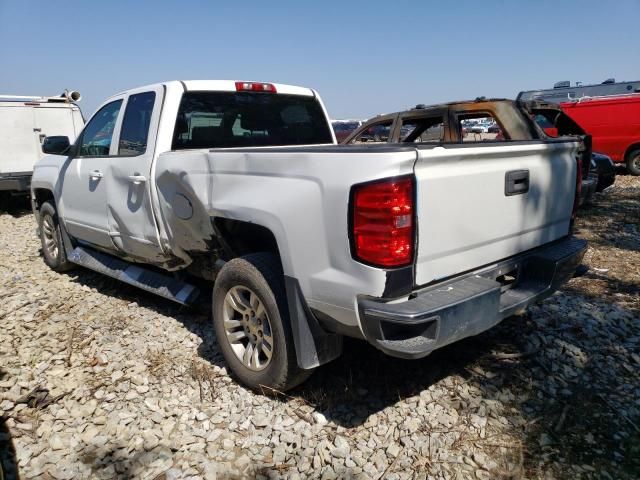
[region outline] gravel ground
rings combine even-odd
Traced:
[[[560,292],[522,316],[507,319],[489,332],[446,348],[420,361],[403,361],[387,357],[362,342],[347,341],[343,357],[318,370],[304,386],[277,398],[254,394],[232,381],[216,348],[208,314],[183,308],[80,268],[67,274],[52,273],[41,260],[33,217],[25,210],[0,215],[0,436],[0,457],[13,476],[16,464],[22,478],[65,479],[98,478],[141,479],[216,478],[386,478],[391,479],[466,478],[639,478],[640,470],[640,178],[620,175],[614,186],[583,211],[577,231],[591,242],[585,261],[592,268],[584,277],[574,279]]]

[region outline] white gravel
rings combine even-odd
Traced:
[[[0,415],[0,458],[10,470],[15,460],[22,478],[86,479],[281,478],[377,478],[400,479],[455,478],[636,478],[640,473],[640,323],[631,292],[599,298],[579,289],[578,280],[522,317],[510,318],[486,334],[458,343],[417,362],[392,359],[361,342],[347,341],[343,357],[321,369],[303,386],[278,399],[254,394],[234,382],[216,349],[209,314],[183,308],[80,268],[65,275],[52,272],[42,262],[32,216],[25,211],[16,215],[0,214]],[[638,268],[638,207],[632,205],[631,214],[619,219],[630,234],[630,268]],[[640,181],[631,182],[640,194]],[[605,244],[591,247],[596,254]]]

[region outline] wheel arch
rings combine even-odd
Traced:
[[[234,257],[243,256],[251,253],[266,252],[276,255],[281,262],[281,254],[276,237],[272,230],[260,224],[251,222],[221,217],[214,217],[212,220],[216,234],[219,235],[222,244],[227,254]]]
[[[310,369],[326,363],[338,357],[342,351],[342,337],[328,332],[323,329],[309,307],[300,288],[297,278],[287,272],[285,265],[287,258],[283,256],[286,247],[278,240],[278,236],[272,229],[258,223],[238,220],[221,217],[216,217],[211,220],[216,233],[224,250],[233,258],[254,253],[265,252],[273,254],[280,263],[283,273],[283,281],[293,336],[298,366],[303,369]]]
[[[32,204],[34,211],[39,211],[41,207],[45,202],[50,201],[56,208],[56,203],[54,193],[50,189],[44,188],[34,188],[32,192]]]

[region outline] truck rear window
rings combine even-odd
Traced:
[[[189,149],[324,144],[332,143],[332,136],[324,113],[318,101],[313,97],[295,95],[243,92],[223,92],[200,91],[183,93],[176,121],[172,145],[173,150]]]

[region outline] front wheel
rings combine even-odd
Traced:
[[[213,321],[218,344],[227,364],[240,381],[252,389],[266,393],[274,393],[288,390],[303,382],[313,371],[300,369],[297,364],[295,348],[290,324],[281,268],[276,256],[266,253],[257,253],[234,259],[224,265],[216,279],[213,292]]]
[[[67,271],[73,268],[74,264],[68,261],[65,250],[60,227],[56,210],[51,202],[46,202],[42,204],[39,213],[39,233],[41,241],[44,261],[52,270],[59,272]]]
[[[627,156],[626,166],[628,171],[633,175],[640,176],[640,148],[636,148],[630,152]]]

